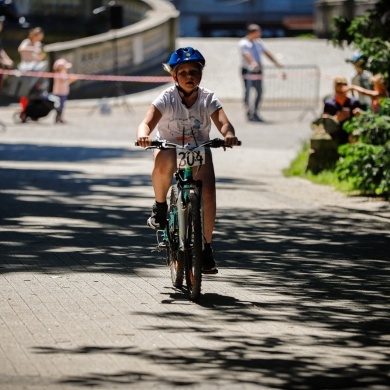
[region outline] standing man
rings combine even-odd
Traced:
[[[266,55],[277,67],[282,68],[282,66],[270,52],[266,48],[261,38],[261,29],[259,25],[255,24],[250,24],[247,28],[247,35],[239,41],[239,47],[241,55],[242,67],[242,75],[245,89],[244,102],[247,113],[248,120],[258,122],[265,122],[258,114],[258,110],[262,96],[262,80],[263,76],[262,61],[262,54]],[[255,97],[253,103],[251,101],[250,94],[252,87],[255,92]]]

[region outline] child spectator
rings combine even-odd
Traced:
[[[72,76],[68,74],[68,70],[72,67],[72,64],[65,59],[61,58],[57,59],[53,65],[53,69],[56,74],[53,83],[53,89],[52,93],[60,98],[60,105],[56,109],[57,113],[55,123],[65,123],[62,117],[65,104],[67,100],[70,90],[70,84],[76,81],[76,77]]]
[[[355,91],[361,94],[365,95],[371,98],[371,102],[370,106],[371,110],[375,113],[379,113],[380,109],[380,99],[390,97],[387,88],[386,81],[384,75],[380,74],[375,74],[371,79],[373,86],[373,90],[365,89],[355,85],[350,86],[350,90]]]

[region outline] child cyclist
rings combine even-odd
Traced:
[[[222,135],[227,146],[233,146],[238,144],[234,129],[227,117],[220,102],[211,91],[199,86],[205,64],[205,59],[199,51],[191,47],[177,49],[171,56],[168,62],[162,66],[172,75],[175,85],[162,92],[152,103],[137,130],[137,142],[144,147],[150,146],[152,140],[150,135],[157,125],[157,139],[186,144],[190,142],[201,143],[209,140],[209,135],[211,128],[211,119]],[[167,206],[166,197],[171,184],[173,175],[176,170],[176,149],[170,149],[162,150],[156,149],[154,153],[154,168],[152,174],[152,180],[155,196],[155,202],[152,208],[152,214],[147,223],[149,227],[158,230],[165,228],[167,213]],[[213,255],[211,245],[216,213],[216,201],[215,176],[211,152],[209,148],[206,153],[206,161],[197,172],[195,178],[203,181],[202,189],[204,208],[205,248],[203,254],[203,273],[214,274],[218,271]]]

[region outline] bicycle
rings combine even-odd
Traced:
[[[221,147],[225,148],[230,146],[225,145],[224,140],[216,138],[197,145],[180,145],[167,141],[152,141],[152,145],[144,149],[176,149],[177,161],[178,168],[174,175],[176,183],[172,185],[170,192],[167,223],[165,229],[157,232],[157,245],[159,250],[166,250],[167,264],[170,268],[172,284],[176,288],[182,288],[185,274],[186,283],[190,300],[195,302],[199,300],[201,292],[202,274],[202,254],[204,247],[202,189],[202,180],[194,180],[193,168],[205,164],[206,147],[215,148]]]

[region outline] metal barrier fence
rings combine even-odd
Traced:
[[[281,69],[268,66],[264,66],[263,77],[263,91],[262,110],[302,110],[302,118],[308,112],[313,112],[315,116],[320,100],[319,92],[320,88],[320,71],[317,65],[304,65],[300,66],[286,66]]]

